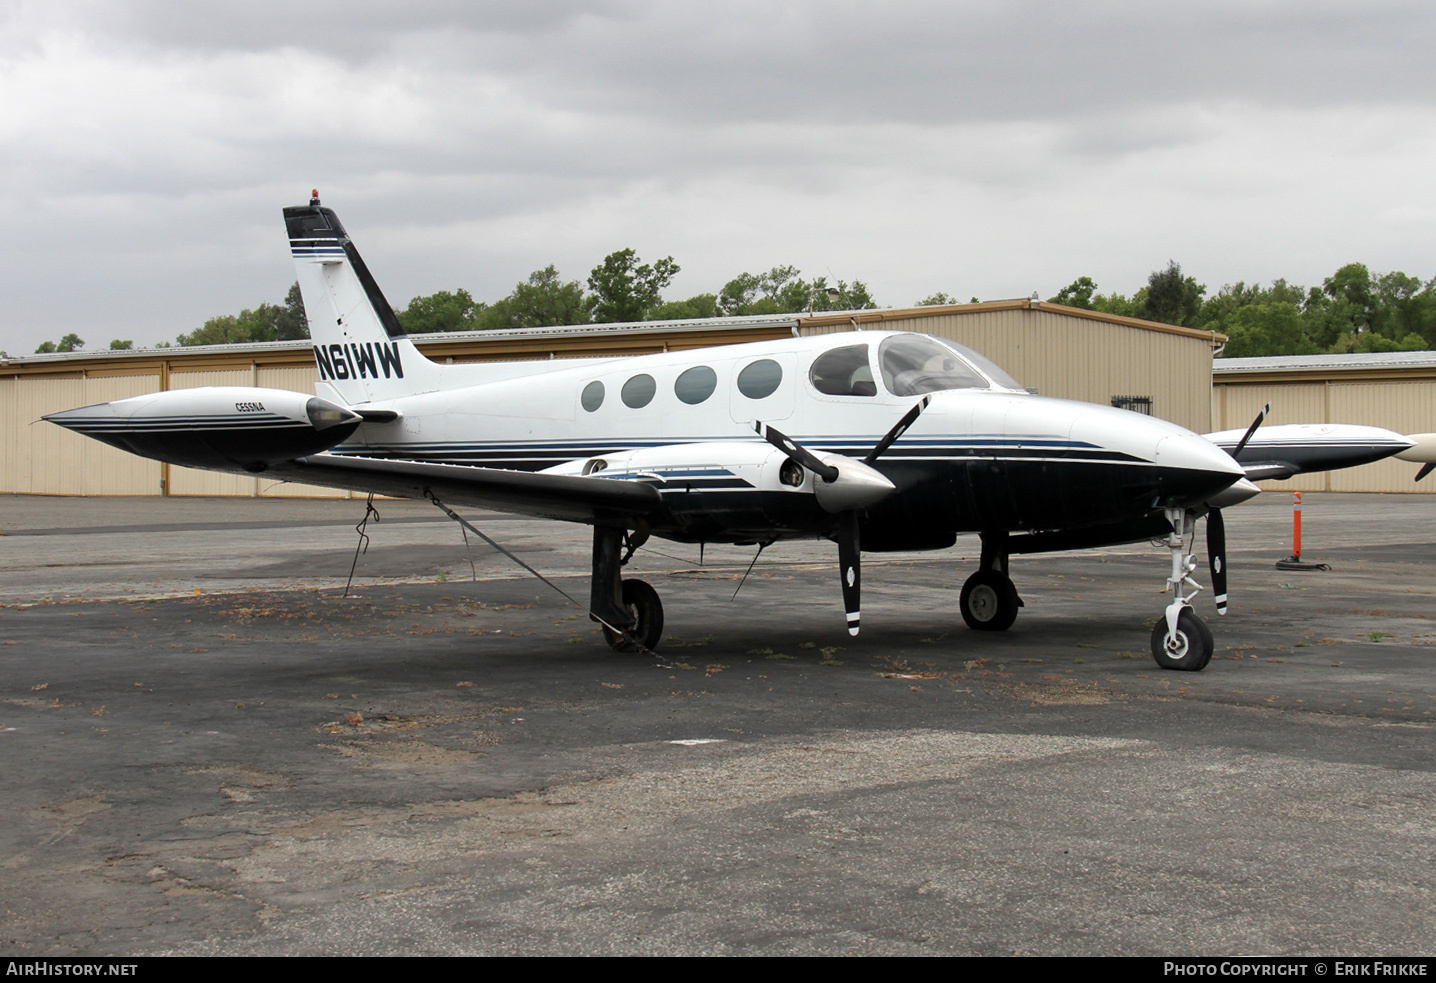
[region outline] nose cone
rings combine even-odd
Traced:
[[[1080,407],[1073,415],[1072,438],[1085,445],[1103,448],[1116,460],[1131,462],[1136,470],[1128,471],[1127,487],[1141,494],[1149,506],[1154,502],[1164,505],[1198,505],[1245,477],[1245,471],[1228,453],[1205,438],[1173,423],[1127,410],[1086,404],[1068,404]]]
[[[1196,505],[1218,495],[1245,478],[1245,470],[1228,453],[1203,437],[1186,431],[1168,434],[1157,441],[1153,460],[1160,472],[1163,503],[1173,505]]]

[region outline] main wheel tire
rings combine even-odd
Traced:
[[[632,579],[622,581],[622,603],[635,618],[635,623],[625,634],[614,631],[606,626],[602,627],[604,636],[611,649],[620,652],[655,651],[661,639],[664,625],[664,617],[662,605],[656,590],[644,581]]]
[[[1208,664],[1214,649],[1214,639],[1207,625],[1190,609],[1184,609],[1179,615],[1175,640],[1172,646],[1168,647],[1168,630],[1165,616],[1159,619],[1153,628],[1151,636],[1151,648],[1154,659],[1160,668],[1181,671],[1200,671]]]
[[[1006,631],[1014,622],[1021,603],[1014,585],[1007,576],[994,570],[978,570],[965,582],[960,595],[960,608],[963,619],[971,629],[983,631]]]

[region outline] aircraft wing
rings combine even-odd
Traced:
[[[271,466],[263,475],[317,485],[415,499],[433,496],[450,505],[464,505],[545,518],[588,523],[610,524],[648,517],[662,506],[658,492],[646,483],[591,477],[544,474],[478,467],[362,457],[323,453]]]

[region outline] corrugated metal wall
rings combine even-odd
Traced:
[[[3,465],[0,490],[14,493],[88,495],[157,495],[161,493],[161,465],[41,421],[43,414],[154,392],[159,388],[159,376],[154,374],[87,378],[75,377],[0,378],[0,461]]]
[[[40,420],[43,414],[161,391],[162,383],[160,372],[114,374],[0,377],[0,493],[84,495],[176,495],[349,497],[350,492],[191,469],[144,459]],[[313,394],[317,373],[313,367],[249,367],[172,372],[168,377],[170,389],[225,385],[260,386]]]

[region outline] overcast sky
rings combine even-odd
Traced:
[[[490,302],[548,263],[580,282],[609,251],[633,246],[646,261],[671,255],[682,268],[666,298],[716,291],[736,273],[792,263],[809,276],[864,280],[882,306],[905,305],[941,289],[964,299],[1051,295],[1081,274],[1128,295],[1171,258],[1214,292],[1225,282],[1281,278],[1311,286],[1348,261],[1429,278],[1436,274],[1436,10],[1429,0],[1345,2],[1314,0],[823,2],[577,0],[179,4],[169,0],[0,0],[0,348],[17,355],[74,330],[95,350],[120,337],[145,346],[197,328],[206,318],[282,299],[294,277],[279,211],[317,189],[341,217],[392,303],[458,286]]]

